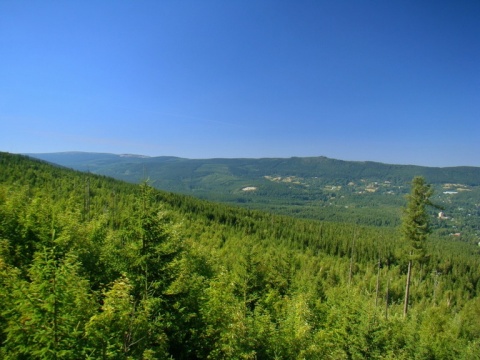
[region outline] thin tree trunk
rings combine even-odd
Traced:
[[[378,304],[378,299],[380,283],[380,271],[381,261],[379,257],[378,264],[377,274],[376,289],[375,306],[376,308]]]
[[[439,272],[435,271],[434,276],[434,282],[433,299],[433,304],[436,305],[436,292],[438,284],[438,280]]]
[[[90,219],[90,213],[89,215],[90,209],[90,178],[88,177],[87,176],[86,183],[84,198],[84,202],[85,200],[84,207],[85,218],[88,222]]]
[[[405,292],[404,309],[403,315],[406,317],[408,310],[409,294],[410,288],[411,270],[412,264],[412,260],[409,260],[408,266],[408,270],[406,284]]]
[[[53,265],[55,266],[53,276],[53,294],[54,298],[53,309],[53,321],[54,343],[54,359],[57,359],[57,355],[59,339],[58,336],[58,307],[57,300],[58,302],[57,295],[56,277],[57,275],[57,264]]]
[[[389,319],[388,318],[388,310],[389,294],[389,284],[390,280],[388,278],[387,283],[386,291],[385,302],[385,320]]]
[[[350,263],[349,274],[349,285],[351,284],[353,272],[353,262],[354,254],[355,240],[356,232],[355,232],[352,240],[351,253]]]

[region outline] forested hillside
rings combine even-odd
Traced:
[[[89,173],[81,173],[17,155],[0,153],[0,359],[248,359],[476,359],[480,352],[480,248],[472,243],[454,241],[438,232],[427,239],[424,256],[413,265],[408,316],[402,314],[410,247],[397,227],[371,227],[357,224],[300,219],[212,203],[191,197],[156,190],[146,182],[136,185]]]
[[[418,175],[424,176],[435,188],[435,201],[444,207],[445,218],[436,221],[436,226],[444,235],[455,234],[463,241],[474,243],[480,242],[480,168],[467,167],[436,168],[405,165],[394,165],[371,162],[342,161],[323,157],[300,158],[240,159],[185,159],[173,157],[147,157],[135,155],[123,155],[73,152],[67,153],[35,154],[31,155],[54,163],[80,170],[109,176],[134,183],[139,183],[146,178],[150,178],[150,184],[158,189],[191,195],[200,198],[296,217],[366,225],[398,227],[401,220],[401,210],[412,178]]]

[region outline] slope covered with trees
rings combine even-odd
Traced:
[[[412,276],[408,317],[402,315],[410,246],[397,227],[374,227],[299,219],[211,203],[186,196],[159,191],[145,183],[134,185],[101,176],[64,169],[16,155],[0,153],[0,357],[8,359],[142,359],[304,359],[473,359],[480,351],[480,267],[478,246],[432,235],[424,243],[426,256]]]
[[[411,179],[418,175],[425,177],[435,190],[435,201],[444,207],[445,217],[436,222],[434,228],[441,228],[443,234],[461,234],[461,240],[473,243],[480,242],[480,168],[465,167],[438,168],[404,165],[394,165],[371,162],[342,161],[323,157],[298,158],[234,159],[186,159],[171,157],[152,157],[74,152],[68,153],[36,154],[31,155],[51,162],[76,169],[109,176],[134,183],[139,183],[148,176],[152,186],[163,190],[192,195],[196,197],[295,217],[377,226],[398,227],[401,221],[401,208],[408,193]]]

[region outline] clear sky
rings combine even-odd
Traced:
[[[0,0],[0,150],[17,153],[34,152],[81,151],[142,154],[155,156],[168,155],[191,158],[325,156],[338,159],[435,166],[480,165],[480,0],[435,0],[269,1],[257,0],[59,1]]]

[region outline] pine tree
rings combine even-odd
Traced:
[[[432,206],[437,207],[432,203],[430,199],[433,194],[433,190],[423,177],[417,176],[412,181],[412,187],[411,192],[407,197],[408,202],[404,211],[404,215],[402,225],[402,231],[404,239],[409,243],[409,247],[408,270],[406,284],[404,306],[404,317],[407,314],[410,288],[410,283],[412,267],[414,261],[422,261],[426,256],[425,244],[429,233],[431,232],[429,221],[429,216],[427,210],[427,206]]]
[[[6,284],[7,288],[11,293],[8,306],[3,315],[7,320],[5,348],[5,353],[12,358],[75,359],[84,358],[84,325],[93,313],[95,309],[94,300],[89,291],[89,283],[79,275],[79,265],[75,256],[67,255],[63,260],[56,259],[55,254],[49,250],[45,250],[36,254],[34,261],[29,270],[30,282],[19,279],[11,278],[12,282]]]
[[[90,343],[90,351],[89,355],[91,358],[108,359],[139,358],[147,358],[147,354],[165,357],[166,338],[162,331],[158,329],[159,321],[151,321],[152,308],[150,299],[145,299],[140,302],[136,302],[131,294],[132,286],[128,278],[122,277],[114,282],[109,290],[104,292],[103,304],[99,313],[91,317],[86,327],[86,333]],[[154,350],[148,347],[152,344],[156,345]]]

